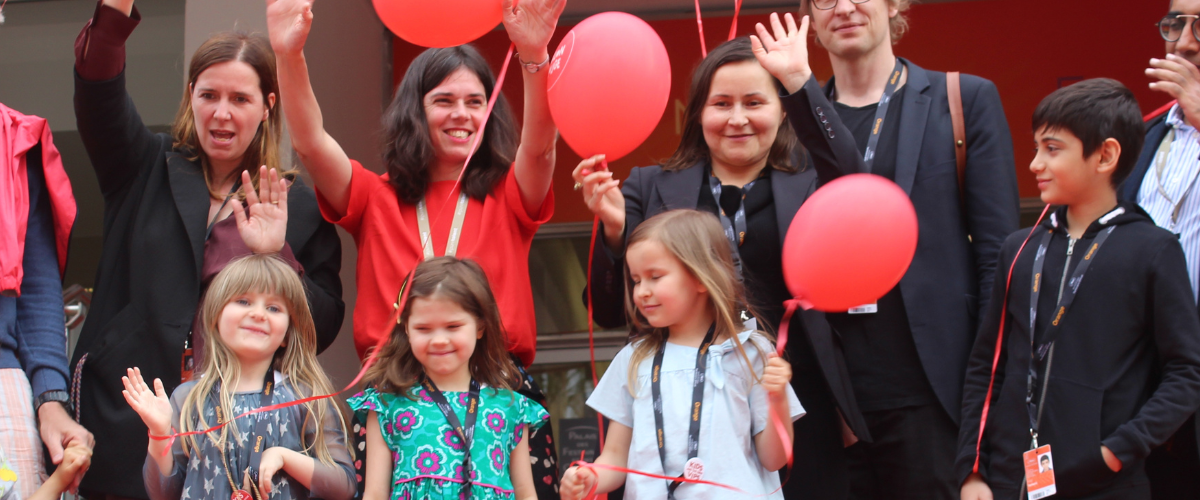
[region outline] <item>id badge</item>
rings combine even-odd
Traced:
[[[848,309],[848,314],[872,314],[877,313],[878,309],[877,303],[870,303]]]
[[[189,347],[184,349],[181,361],[181,383],[185,383],[189,381],[193,378],[195,363],[193,349]]]
[[[1056,493],[1053,459],[1050,445],[1046,445],[1024,452],[1023,459],[1029,500],[1036,500],[1048,497]]]

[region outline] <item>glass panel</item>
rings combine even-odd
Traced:
[[[534,300],[538,335],[587,331],[587,310],[582,298],[586,283],[585,275],[590,235],[537,239],[532,242],[529,258],[530,277]]]

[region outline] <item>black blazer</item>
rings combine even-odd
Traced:
[[[81,489],[122,496],[146,498],[140,476],[148,440],[144,423],[123,399],[121,378],[127,367],[139,367],[147,381],[160,377],[169,393],[180,381],[180,363],[185,341],[200,300],[202,264],[210,197],[200,165],[173,150],[170,135],[152,133],[143,123],[127,93],[124,73],[109,81],[91,82],[75,77],[75,110],[79,131],[94,168],[104,200],[104,241],[92,305],[75,350],[72,367],[86,354],[82,372],[80,415],[83,424],[95,433],[96,445],[91,469]],[[319,350],[332,343],[345,316],[340,278],[341,244],[335,228],[320,216],[313,190],[298,180],[290,189],[287,241],[304,270],[304,281],[318,334]]]
[[[991,81],[972,75],[961,75],[961,90],[968,151],[965,172],[966,207],[964,213],[959,194],[952,122],[949,111],[945,73],[928,71],[902,58],[909,72],[902,101],[897,151],[895,181],[909,195],[918,216],[918,244],[913,261],[899,285],[920,360],[937,397],[955,423],[960,417],[965,367],[978,326],[979,311],[986,310],[1000,248],[1005,238],[1019,227],[1019,204],[1011,137],[997,89]],[[825,87],[827,94],[833,92],[832,78]]]
[[[845,170],[862,170],[862,164],[853,137],[832,111],[816,80],[811,79],[800,91],[782,98],[787,115],[802,143],[806,146],[816,168],[807,168],[797,172],[770,171],[771,183],[781,244],[794,216],[802,204],[821,184],[842,175],[837,165],[850,165]],[[696,209],[705,170],[698,165],[678,171],[665,171],[659,166],[634,168],[622,187],[626,205],[626,235],[650,217],[671,209]],[[869,440],[869,433],[860,413],[843,359],[840,343],[836,340],[822,312],[814,310],[799,310],[790,324],[791,342],[810,342],[825,379],[847,423],[860,439]],[[593,264],[590,280],[595,286],[593,298],[594,318],[599,325],[615,328],[625,324],[624,300],[625,292],[623,255],[614,255],[600,239],[592,250]]]
[[[1121,200],[1136,204],[1139,190],[1144,179],[1147,174],[1161,144],[1170,128],[1166,121],[1168,113],[1164,113],[1146,124],[1147,129],[1144,144],[1134,168],[1118,189],[1118,195]]]

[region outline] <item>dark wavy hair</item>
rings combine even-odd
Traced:
[[[425,95],[443,82],[447,77],[460,68],[465,68],[474,73],[483,84],[486,97],[490,99],[495,86],[495,79],[491,70],[477,49],[469,45],[447,48],[431,48],[420,54],[408,67],[391,103],[383,114],[384,138],[383,156],[390,182],[394,188],[399,199],[408,204],[417,204],[424,195],[430,182],[429,168],[436,159],[423,104]],[[486,126],[478,151],[467,166],[462,186],[468,196],[482,200],[506,174],[515,156],[519,138],[514,115],[502,94],[497,100]]]
[[[682,170],[710,157],[710,151],[704,137],[701,116],[710,91],[713,77],[718,69],[728,64],[752,61],[757,62],[751,48],[751,43],[748,37],[739,37],[722,44],[709,53],[700,63],[693,73],[685,115],[684,125],[679,146],[671,157],[662,162],[664,171]],[[774,169],[789,172],[803,169],[806,155],[789,120],[785,119],[781,123],[774,142],[768,155],[767,166]],[[786,92],[782,84],[772,77],[777,91],[782,95]]]
[[[377,353],[375,362],[364,376],[364,381],[375,386],[380,390],[408,397],[412,396],[410,389],[422,381],[425,369],[413,354],[406,329],[413,303],[416,299],[438,297],[455,303],[472,316],[483,333],[477,343],[469,361],[471,376],[477,381],[494,389],[514,389],[518,371],[507,349],[507,337],[502,325],[498,307],[483,270],[476,262],[445,256],[425,261],[418,265],[407,287],[407,302],[387,344]]]

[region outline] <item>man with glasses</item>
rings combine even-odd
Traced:
[[[899,285],[874,304],[865,304],[846,313],[827,315],[843,346],[847,371],[870,434],[844,450],[832,450],[825,466],[827,480],[843,491],[812,494],[812,485],[789,483],[788,498],[840,498],[871,499],[958,500],[959,488],[954,473],[964,372],[980,314],[991,294],[999,248],[1006,237],[1018,228],[1019,210],[1011,136],[996,87],[990,81],[970,75],[961,75],[961,100],[965,118],[966,158],[961,197],[946,73],[929,71],[894,55],[893,46],[907,29],[904,13],[912,0],[802,0],[800,13],[810,15],[817,41],[828,50],[834,75],[825,88],[839,116],[853,133],[870,172],[891,179],[907,192],[917,211],[920,243],[911,265]],[[796,450],[813,445],[802,440],[805,418],[796,423]]]
[[[1172,0],[1168,13],[1155,26],[1165,42],[1165,58],[1151,58],[1146,74],[1151,78],[1150,88],[1177,100],[1166,112],[1147,123],[1146,141],[1136,166],[1119,191],[1122,199],[1137,203],[1146,210],[1158,225],[1178,234],[1183,247],[1194,295],[1200,287],[1200,194],[1195,193],[1200,163],[1200,69],[1200,0]],[[1157,499],[1200,498],[1200,457],[1197,453],[1197,426],[1193,416],[1167,444],[1155,450],[1147,460],[1147,474],[1151,477],[1153,497]]]

